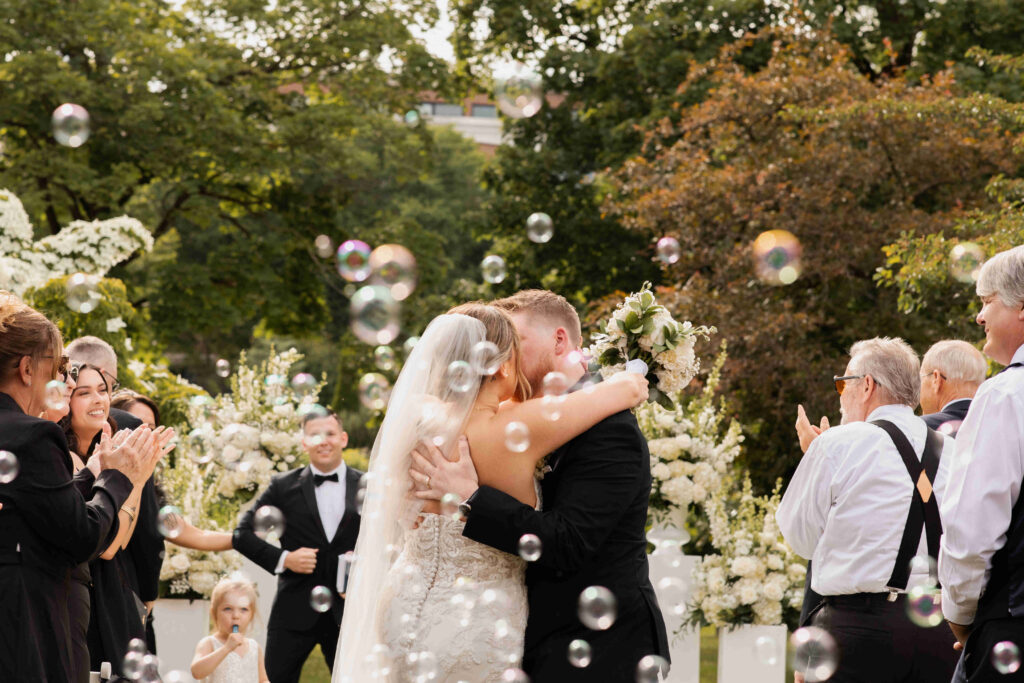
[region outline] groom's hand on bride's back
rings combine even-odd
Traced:
[[[412,461],[409,472],[410,476],[414,483],[416,497],[423,500],[440,500],[446,493],[454,493],[461,501],[469,498],[479,487],[478,477],[473,463],[467,438],[461,435],[458,442],[458,459],[450,462],[439,449],[431,443],[421,442],[412,450]]]

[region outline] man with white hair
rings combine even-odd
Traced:
[[[901,339],[877,338],[854,343],[844,375],[833,378],[841,403],[842,425],[834,428],[812,426],[800,407],[797,428],[804,455],[775,515],[784,536],[796,553],[814,561],[813,589],[824,598],[811,617],[811,623],[831,633],[839,648],[838,669],[830,680],[836,683],[932,682],[950,680],[956,661],[952,638],[937,629],[919,628],[908,614],[906,591],[916,586],[931,585],[928,557],[937,557],[941,532],[937,498],[941,499],[954,441],[932,430],[913,412],[919,401],[920,383],[918,355]]]
[[[943,340],[935,343],[925,354],[921,363],[921,393],[920,402],[924,420],[928,426],[951,436],[955,436],[968,411],[971,401],[986,375],[987,367],[984,357],[975,347],[967,342],[958,340]]]
[[[980,386],[958,435],[947,495],[942,498],[941,516],[946,522],[939,561],[939,575],[942,582],[942,611],[964,651],[958,676],[970,683],[1024,681],[1019,650],[1024,644],[1024,504],[1020,495],[1024,476],[1024,245],[996,254],[982,266],[975,288],[983,306],[976,321],[985,328],[986,338],[983,353],[1006,368]]]

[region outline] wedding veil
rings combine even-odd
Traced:
[[[450,457],[479,392],[481,377],[469,364],[473,347],[486,338],[485,325],[479,320],[462,314],[442,314],[430,323],[408,357],[393,389],[385,417],[376,437],[364,482],[361,525],[346,593],[346,602],[332,681],[343,683],[363,683],[384,678],[380,667],[386,657],[377,646],[381,644],[378,601],[391,565],[403,546],[405,533],[413,524],[423,504],[410,495],[411,480],[408,475],[412,449],[419,440],[431,441]]]

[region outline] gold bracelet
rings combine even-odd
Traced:
[[[120,508],[120,510],[128,515],[130,519],[130,524],[135,522],[136,514],[136,508],[128,505],[125,505]]]

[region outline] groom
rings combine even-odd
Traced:
[[[638,662],[648,654],[669,658],[666,630],[648,573],[645,530],[651,483],[648,449],[633,414],[628,410],[609,417],[549,455],[542,485],[542,511],[537,511],[497,489],[479,485],[470,456],[451,464],[433,447],[423,446],[431,462],[422,466],[431,488],[427,494],[438,499],[450,491],[466,501],[461,508],[467,519],[463,536],[515,555],[523,534],[534,534],[541,540],[541,556],[529,565],[526,576],[530,611],[527,625],[523,667],[534,683],[590,681],[633,683]],[[520,335],[523,372],[538,393],[546,374],[555,371],[565,374],[570,386],[586,375],[584,365],[572,354],[580,349],[581,333],[577,311],[562,297],[549,291],[526,290],[492,304],[509,312]],[[578,619],[579,594],[590,586],[604,586],[615,595],[618,615],[608,630],[591,630]],[[590,645],[593,660],[585,667],[574,666],[568,655],[569,644],[580,638]],[[461,451],[468,456],[468,447],[461,439]]]

